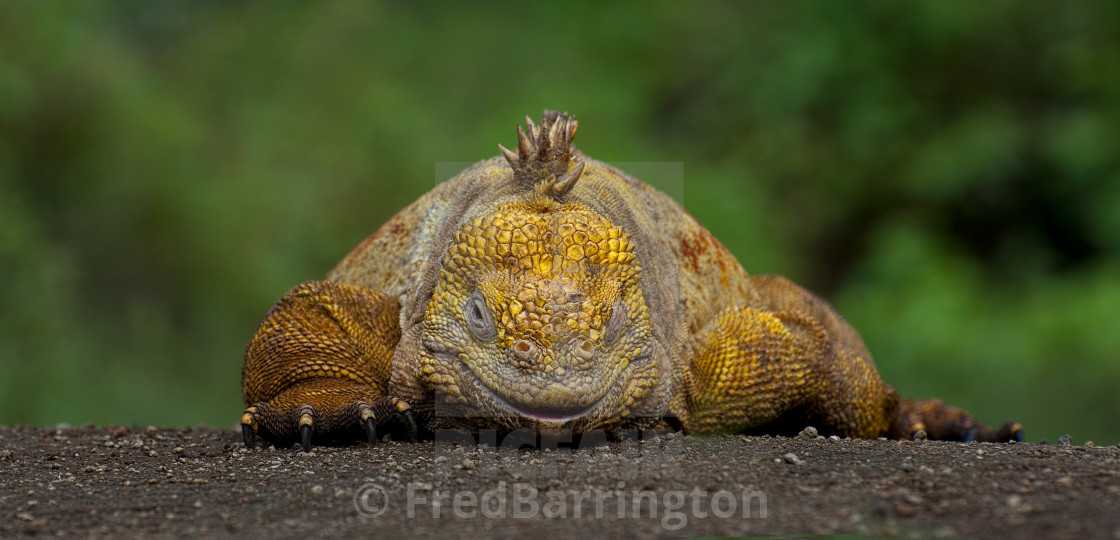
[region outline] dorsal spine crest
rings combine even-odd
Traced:
[[[539,127],[526,115],[526,129],[517,126],[518,142],[518,149],[516,153],[499,144],[499,149],[513,170],[518,181],[525,187],[531,187],[553,199],[559,201],[572,189],[584,170],[584,162],[578,162],[574,167],[570,167],[573,147],[572,142],[578,127],[578,122],[567,114],[554,111],[544,111]]]

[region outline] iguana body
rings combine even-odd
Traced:
[[[668,426],[688,432],[795,431],[811,424],[827,435],[908,437],[922,429],[932,438],[1002,440],[1021,437],[1017,424],[1006,424],[998,433],[973,422],[966,412],[932,401],[899,400],[895,389],[881,381],[861,338],[826,302],[779,276],[749,276],[726,248],[671,198],[607,165],[580,154],[570,145],[578,124],[567,116],[547,112],[539,127],[527,119],[527,133],[519,129],[519,152],[481,162],[432,190],[392,218],[344,259],[324,280],[298,285],[273,307],[248,347],[243,372],[243,434],[250,445],[258,435],[276,441],[300,438],[305,449],[315,440],[345,438],[364,433],[372,440],[386,423],[405,427],[411,434],[443,428],[606,430]]]

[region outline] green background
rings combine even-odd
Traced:
[[[0,424],[104,423],[233,426],[241,412],[239,381],[244,346],[271,304],[300,281],[318,278],[388,217],[430,188],[439,163],[477,161],[515,143],[514,124],[549,107],[570,111],[581,120],[578,147],[603,162],[683,162],[683,203],[754,273],[782,273],[825,296],[863,333],[884,378],[909,397],[939,397],[970,410],[986,423],[1020,420],[1030,441],[1066,434],[1105,445],[1120,441],[1120,54],[1120,2],[999,2],[874,2],[410,3],[66,2],[0,1]]]

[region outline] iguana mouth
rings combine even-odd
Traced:
[[[589,397],[586,392],[570,392],[571,407],[565,404],[566,399],[553,399],[551,403],[525,403],[506,396],[486,382],[495,374],[486,371],[476,372],[477,367],[465,360],[461,354],[435,340],[425,339],[421,344],[428,353],[447,357],[464,381],[470,379],[474,404],[459,402],[473,409],[471,416],[481,413],[485,416],[497,416],[519,418],[540,423],[544,427],[559,428],[565,423],[581,420],[597,423],[589,415],[604,408],[612,396],[620,395],[629,378],[624,375],[636,366],[644,365],[652,359],[649,353],[630,359],[627,366],[614,373],[611,383],[591,403],[581,404],[581,397]],[[604,418],[614,415],[615,411],[601,411]],[[548,381],[542,381],[541,391],[547,391]]]
[[[479,380],[476,387],[484,390],[495,403],[498,409],[504,409],[512,412],[515,416],[550,424],[562,424],[567,422],[584,418],[590,413],[597,409],[624,384],[623,370],[617,374],[612,384],[594,401],[589,404],[581,406],[563,407],[535,406],[515,402],[505,397]],[[650,356],[646,355],[633,359],[630,365],[639,364],[648,360]]]
[[[587,405],[563,406],[548,406],[519,403],[504,396],[477,378],[475,387],[479,393],[477,405],[485,407],[486,402],[490,404],[490,410],[501,415],[507,415],[533,420],[544,423],[556,425],[586,417],[590,413],[601,405],[618,385],[618,380],[599,397]],[[464,367],[466,372],[473,375],[469,368]]]
[[[587,406],[566,408],[556,407],[531,407],[515,404],[504,398],[491,390],[490,394],[500,405],[514,412],[519,416],[535,420],[553,423],[561,423],[581,418],[594,409],[605,399],[610,390],[602,397]]]

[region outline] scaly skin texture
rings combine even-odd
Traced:
[[[789,434],[812,424],[820,433],[856,437],[927,437],[954,440],[1021,440],[1021,429],[1012,422],[995,431],[937,400],[899,400],[896,390],[882,381],[859,335],[823,300],[779,276],[749,276],[729,252],[671,198],[609,166],[578,153],[571,144],[578,124],[565,114],[546,112],[539,127],[527,118],[527,130],[518,129],[518,151],[477,164],[407,206],[347,256],[324,280],[299,284],[274,306],[248,346],[242,376],[245,411],[241,421],[247,445],[260,437],[281,443],[299,439],[305,450],[315,441],[377,439],[386,428],[414,437],[440,429],[614,431],[632,428],[672,428],[690,432],[753,432]]]

